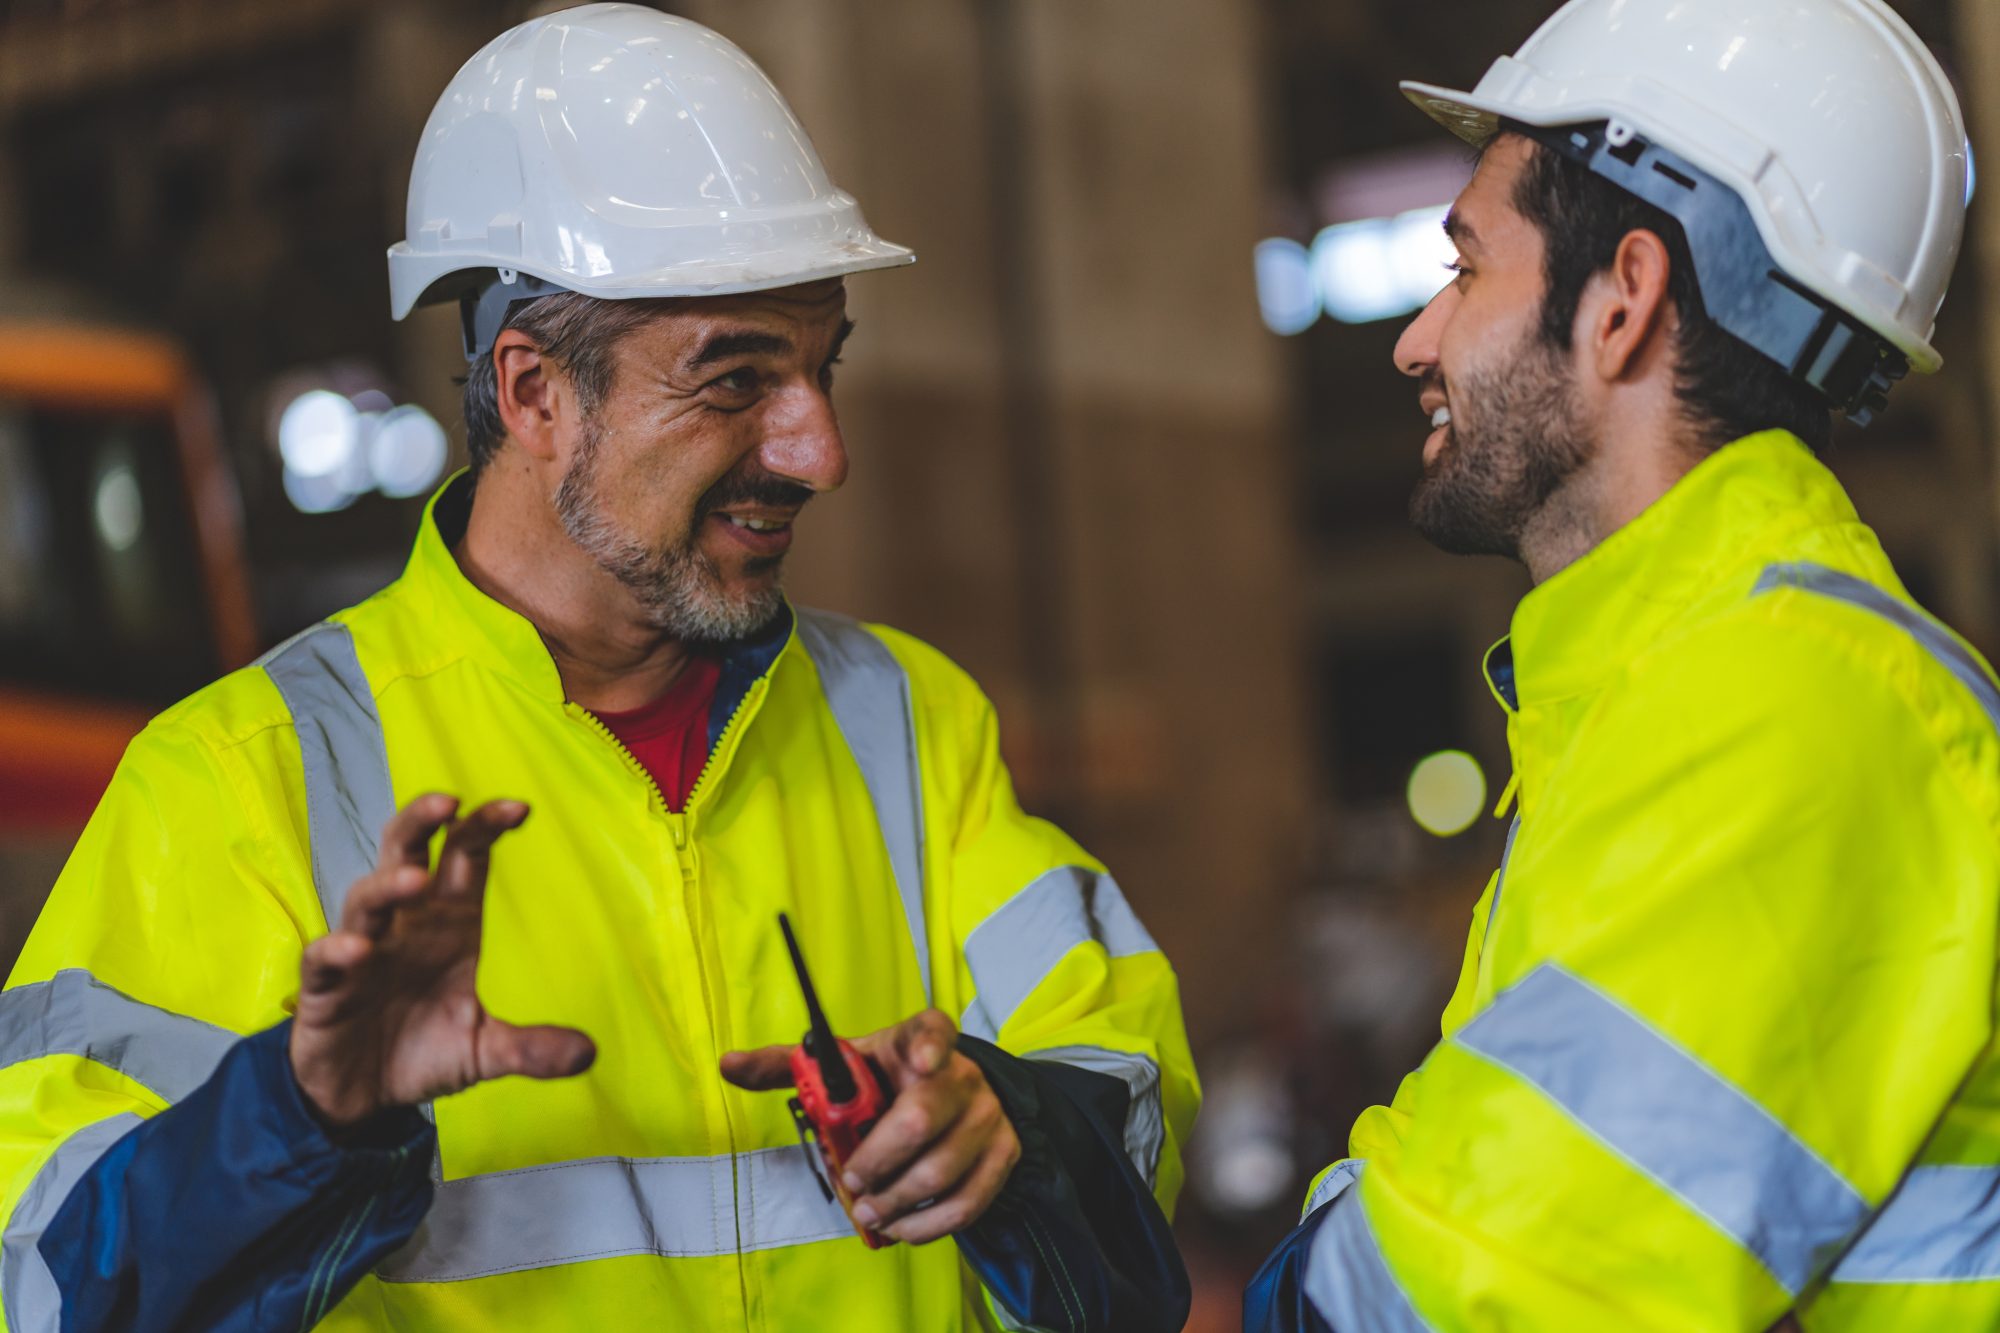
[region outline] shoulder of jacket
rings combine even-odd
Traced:
[[[182,699],[152,719],[135,740],[134,747],[183,745],[190,744],[216,751],[232,749],[274,730],[291,728],[291,711],[260,661],[233,671]]]
[[[1783,589],[1751,596],[1722,609],[1634,664],[1633,680],[1643,698],[1683,709],[1690,721],[1705,715],[1765,721],[1785,733],[1771,739],[1810,750],[1854,751],[1878,738],[1907,734],[1914,723],[1944,751],[1983,762],[2000,757],[2000,735],[1983,702],[1954,671],[1947,654],[1956,651],[1981,679],[1987,679],[1984,665],[1940,625],[1899,601],[1909,614],[1900,620],[1863,605],[1799,590]]]
[[[944,652],[912,634],[884,624],[860,621],[802,608],[799,614],[840,623],[870,635],[887,650],[909,679],[913,698],[923,706],[958,706],[969,709],[990,708],[985,695],[973,677]]]

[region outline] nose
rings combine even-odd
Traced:
[[[830,396],[821,389],[801,387],[787,394],[783,408],[767,417],[768,432],[759,448],[758,459],[767,471],[818,493],[832,492],[845,482],[849,465],[842,434]]]
[[[1393,355],[1396,366],[1404,375],[1421,379],[1439,366],[1441,332],[1449,320],[1449,313],[1457,298],[1456,288],[1448,286],[1441,290],[1405,329],[1396,344]]]

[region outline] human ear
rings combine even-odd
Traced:
[[[552,364],[544,357],[539,347],[525,334],[516,329],[506,329],[499,335],[491,352],[495,373],[497,407],[505,432],[532,457],[545,462],[554,460],[557,452],[556,395]]]
[[[1633,230],[1623,238],[1609,268],[1592,283],[1597,297],[1585,337],[1599,377],[1609,383],[1641,375],[1670,331],[1668,287],[1672,261],[1664,241],[1651,230]]]

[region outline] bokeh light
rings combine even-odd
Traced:
[[[1449,750],[1427,756],[1414,767],[1407,786],[1407,798],[1411,814],[1420,827],[1439,837],[1450,837],[1462,833],[1476,821],[1484,807],[1487,792],[1486,779],[1477,761],[1465,751]]]

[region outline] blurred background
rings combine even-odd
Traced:
[[[1508,773],[1501,720],[1477,668],[1527,584],[1509,563],[1442,557],[1407,530],[1402,513],[1427,425],[1389,357],[1400,323],[1444,282],[1441,211],[1469,174],[1468,155],[1399,98],[1396,77],[1469,84],[1531,31],[1553,0],[866,0],[691,0],[660,6],[720,28],[771,72],[877,230],[918,250],[917,267],[851,280],[858,321],[839,388],[855,476],[839,499],[815,506],[790,569],[794,597],[911,629],[962,661],[997,699],[1022,796],[1106,858],[1178,968],[1209,1097],[1180,1222],[1200,1289],[1195,1329],[1233,1328],[1241,1283],[1294,1216],[1309,1174],[1339,1155],[1347,1122],[1423,1057],[1458,963],[1469,909],[1498,859],[1503,826],[1488,815]],[[422,122],[451,73],[487,39],[547,5],[465,0],[0,0],[0,956],[9,961],[126,741],[152,711],[395,576],[430,489],[463,458],[453,312],[389,321],[383,249],[401,235],[404,185]],[[1876,429],[1842,433],[1833,459],[1920,598],[1989,653],[2000,644],[1993,418],[2000,379],[1986,325],[2000,225],[1982,200],[1940,336],[1949,372],[1903,388]],[[2000,7],[1988,0],[1897,0],[1960,80],[1978,140],[2000,143],[2000,94],[1966,74],[2000,69]]]

